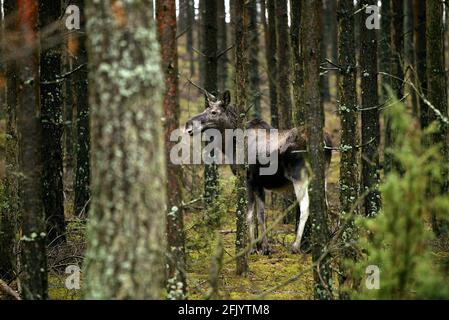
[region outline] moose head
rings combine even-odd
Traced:
[[[208,129],[216,129],[222,131],[222,130],[235,128],[236,114],[235,110],[230,104],[231,96],[230,98],[230,93],[227,89],[223,94],[217,97],[207,92],[205,92],[206,109],[201,113],[192,117],[186,122],[185,127],[186,132],[190,135],[197,133],[203,132]]]

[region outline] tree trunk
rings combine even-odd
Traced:
[[[416,83],[414,73],[415,69],[414,60],[413,31],[414,27],[413,16],[413,0],[405,0],[403,6],[404,4],[404,56],[406,74],[405,78],[413,83]],[[410,96],[409,100],[411,107],[413,115],[417,118],[418,117],[417,100],[417,96],[413,89],[410,85],[407,85],[407,92]]]
[[[427,53],[426,46],[426,1],[414,0],[413,4],[414,8],[413,12],[414,16],[414,55],[416,70],[416,76],[417,86],[422,93],[427,96],[427,74],[426,57]],[[428,128],[429,120],[429,112],[428,107],[421,98],[418,98],[418,103],[420,124],[422,129]]]
[[[257,1],[250,1],[248,9],[250,17],[249,32],[249,93],[251,98],[249,104],[252,110],[251,114],[255,117],[261,118],[261,106],[260,97],[261,95],[259,86],[260,80],[258,68],[259,66],[259,61],[258,57],[259,49],[258,21]]]
[[[267,26],[265,31],[267,39],[266,40],[266,57],[267,69],[269,84],[270,107],[271,121],[271,125],[275,128],[279,128],[278,104],[277,85],[278,72],[277,69],[277,57],[276,59],[277,46],[276,25],[275,0],[266,0],[267,7],[268,19]]]
[[[227,53],[223,53],[227,48],[228,45],[227,40],[227,28],[226,19],[225,4],[225,0],[218,0],[217,3],[217,16],[218,22],[217,39],[218,43],[217,45],[218,49],[218,53],[222,53],[221,57],[218,58],[218,90],[222,92],[226,91],[227,79],[228,57]]]
[[[337,54],[337,49],[335,43],[337,37],[336,14],[336,8],[337,0],[323,0],[324,14],[324,31],[322,45],[322,55],[323,60],[322,63],[325,63],[324,59],[327,58],[335,63],[338,59]],[[323,101],[329,102],[331,97],[330,94],[330,77],[328,72],[321,77],[322,84],[321,86]]]
[[[85,218],[89,210],[90,198],[90,138],[89,115],[88,87],[87,66],[78,71],[74,76],[74,94],[76,110],[77,114],[76,119],[76,130],[77,134],[76,151],[75,190],[75,215],[81,218]],[[85,18],[82,14],[80,28],[78,35],[77,67],[88,63],[85,32]],[[85,8],[85,0],[77,0],[76,4],[81,8]]]
[[[165,243],[166,191],[165,154],[163,138],[161,93],[163,89],[163,80],[161,75],[159,47],[150,9],[152,1],[142,0],[138,2],[89,1],[86,8],[87,26],[88,38],[89,62],[89,100],[91,109],[92,147],[92,199],[87,232],[87,250],[85,262],[85,294],[88,299],[157,299],[162,297],[165,277]]]
[[[360,35],[360,55],[361,77],[361,106],[362,154],[362,192],[367,193],[363,202],[364,212],[366,216],[372,216],[376,215],[380,208],[380,195],[378,191],[379,179],[379,153],[380,135],[379,112],[377,56],[377,29],[366,29],[365,22],[369,15],[363,12],[361,22],[360,28],[364,30]],[[377,1],[373,0],[362,0],[361,5],[377,5]]]
[[[164,121],[165,138],[166,144],[165,148],[167,164],[167,207],[168,211],[167,218],[167,250],[169,256],[167,260],[168,270],[167,290],[168,298],[178,300],[186,298],[187,290],[185,256],[185,240],[183,218],[181,178],[182,174],[180,166],[172,164],[170,160],[170,151],[174,144],[170,139],[171,132],[179,127],[180,108],[179,103],[178,80],[178,62],[176,36],[176,7],[175,0],[158,0],[156,3],[156,10],[158,37],[161,49],[162,66],[165,78],[165,90],[163,103],[165,122]]]
[[[1,201],[7,205],[1,205],[0,218],[0,280],[9,281],[14,279],[14,272],[18,273],[15,266],[16,244],[15,237],[17,230],[17,226],[19,210],[18,185],[18,144],[17,119],[17,67],[16,62],[12,60],[3,61],[6,80],[5,113],[6,128],[5,161],[6,172],[3,181],[3,187],[0,192],[3,192],[3,198]],[[10,22],[3,31],[4,35],[12,31],[11,22],[13,18],[12,14],[16,9],[15,1],[7,1],[4,5],[3,9]],[[2,52],[6,54],[7,50],[6,42],[3,42]]]
[[[188,0],[186,3],[187,16],[188,28],[186,38],[186,43],[187,51],[189,56],[189,60],[190,76],[194,76],[195,72],[194,53],[193,49],[194,43],[194,37],[195,15],[195,11],[194,0]]]
[[[298,127],[303,126],[305,122],[303,98],[304,92],[304,85],[303,62],[302,53],[300,49],[300,30],[301,8],[301,0],[291,0],[290,3],[291,6],[290,10],[291,20],[290,35],[292,52],[293,90],[293,101],[294,99],[293,117],[294,125]]]
[[[329,233],[327,223],[327,210],[325,202],[325,181],[324,140],[323,132],[324,122],[324,112],[319,90],[320,86],[321,39],[322,31],[322,1],[304,0],[302,4],[301,29],[301,37],[303,42],[304,54],[304,99],[306,115],[307,146],[312,178],[309,187],[311,229],[312,239],[312,257],[313,263],[319,263],[320,269],[314,268],[314,294],[316,299],[330,299],[332,295],[331,280],[332,276],[328,256],[325,251],[329,240]]]
[[[19,276],[22,292],[22,296],[26,299],[47,299],[47,293],[46,229],[45,217],[42,199],[42,171],[43,167],[42,158],[42,129],[39,106],[39,59],[37,50],[33,49],[38,41],[38,4],[36,0],[18,1],[18,24],[19,36],[24,47],[17,58],[17,65],[22,67],[18,69],[18,121],[20,174],[21,178],[20,185],[20,193],[22,220],[21,257],[21,272]],[[29,79],[36,79],[30,82]]]
[[[447,93],[444,52],[444,45],[443,2],[436,0],[427,0],[426,14],[427,28],[426,32],[427,38],[427,70],[428,92],[428,99],[433,106],[445,117],[447,117],[448,111]],[[445,166],[448,161],[448,147],[447,143],[448,133],[447,125],[434,110],[429,110],[429,122],[438,122],[437,131],[432,134],[432,138],[431,145],[439,145],[442,161],[442,177],[438,184],[441,193],[446,194],[448,191],[448,171]],[[432,225],[434,233],[438,236],[447,236],[449,231],[449,223],[445,220],[438,218],[434,214],[432,218]]]
[[[55,46],[48,41],[49,37],[40,38],[40,92],[42,135],[42,146],[43,168],[42,178],[43,188],[43,201],[45,214],[47,225],[47,239],[49,243],[57,244],[65,241],[64,194],[62,176],[63,169],[62,134],[63,130],[62,115],[62,86],[61,82],[56,81],[62,70],[61,48],[59,44]],[[53,3],[43,1],[39,1],[39,25],[41,30],[53,24],[57,23],[61,13],[61,1],[57,1]],[[59,39],[60,36],[58,28],[50,37]]]
[[[277,79],[278,105],[279,125],[279,129],[286,129],[291,128],[292,122],[292,111],[291,90],[291,86],[289,77],[290,71],[290,49],[288,27],[288,23],[287,0],[275,0],[276,26],[277,48],[277,71],[278,75]]]
[[[403,30],[403,0],[392,0],[391,5],[392,18],[391,23],[391,82],[393,91],[398,99],[402,99],[404,86],[403,81],[404,75],[402,67],[403,56],[403,37],[404,39]],[[394,162],[393,157],[387,150],[393,143],[395,134],[392,131],[389,117],[387,115],[385,126],[385,161],[384,169],[386,174],[396,166]]]
[[[218,78],[217,59],[217,10],[216,1],[204,1],[204,10],[202,11],[203,33],[203,49],[205,69],[204,72],[204,88],[215,96],[217,93],[217,82]],[[210,164],[205,166],[204,177],[204,198],[207,206],[214,204],[219,192],[218,169],[217,164]]]
[[[235,40],[235,98],[238,115],[244,113],[247,108],[248,100],[247,101],[248,83],[248,38],[249,18],[248,5],[245,0],[235,0],[235,10],[234,14],[235,20],[234,26]],[[237,275],[245,275],[248,271],[247,253],[242,253],[242,250],[246,250],[247,240],[246,213],[247,206],[246,183],[246,170],[245,165],[237,165],[236,178],[237,201],[236,218],[237,227],[236,230],[236,253],[238,256],[236,260],[236,271]],[[244,128],[244,118],[239,116],[239,128]]]

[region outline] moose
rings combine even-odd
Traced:
[[[307,167],[307,142],[304,128],[292,128],[294,129],[278,130],[277,146],[269,146],[264,150],[278,151],[278,164],[276,172],[271,175],[260,175],[261,163],[247,165],[247,196],[248,204],[246,216],[250,240],[253,244],[255,240],[255,231],[254,214],[256,209],[258,224],[261,228],[262,236],[261,250],[263,254],[268,255],[271,250],[268,242],[265,212],[265,190],[278,191],[284,192],[293,189],[300,207],[300,215],[295,240],[292,246],[292,253],[301,253],[301,241],[306,223],[309,215],[309,197],[308,193],[309,173]],[[239,114],[234,106],[232,106],[230,92],[226,91],[217,97],[204,90],[205,95],[206,107],[203,112],[190,118],[186,123],[184,129],[190,136],[201,133],[208,129],[215,129],[224,135],[225,129],[237,129],[239,122]],[[245,129],[265,130],[269,136],[270,129],[275,129],[263,120],[255,118],[246,123]],[[328,133],[324,133],[326,173],[330,164],[332,152],[332,142]],[[235,165],[234,161],[230,168],[235,175]],[[268,137],[267,143],[271,142]],[[235,142],[232,147],[236,148]]]

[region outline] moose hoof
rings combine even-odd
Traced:
[[[262,254],[265,255],[271,255],[273,252],[271,248],[267,245],[268,246],[263,246],[262,249]]]

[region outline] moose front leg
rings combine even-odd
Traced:
[[[299,224],[297,230],[296,240],[293,244],[292,251],[294,253],[299,253],[300,251],[301,241],[305,226],[309,216],[309,207],[308,184],[308,180],[306,175],[301,175],[301,179],[294,181],[293,182],[294,187],[297,200],[300,206],[300,215]]]
[[[262,253],[265,255],[269,255],[271,252],[268,240],[266,221],[264,208],[265,206],[265,200],[264,191],[262,190],[256,194],[256,201],[257,213],[258,223],[261,227],[262,241]]]
[[[247,214],[247,225],[249,237],[249,243],[255,246],[251,249],[251,253],[257,251],[255,243],[255,228],[254,219],[255,199],[255,195],[253,191],[249,186],[248,189],[248,193]]]

